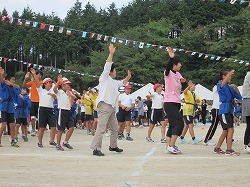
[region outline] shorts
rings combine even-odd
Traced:
[[[233,128],[234,126],[234,116],[230,113],[225,113],[227,114],[223,114],[219,115],[219,119],[221,123],[221,127],[222,125],[223,130],[227,130],[229,128]]]
[[[89,115],[85,114],[85,120],[84,121],[94,120],[93,119],[93,115]]]
[[[28,124],[27,118],[17,118],[16,120],[16,124],[21,124],[19,125],[27,126]]]
[[[53,108],[43,107],[39,107],[38,116],[38,120],[39,128],[46,128],[47,124],[48,124],[50,128],[55,127],[56,127],[57,119],[56,121],[56,116],[54,112]]]
[[[82,122],[85,120],[85,112],[81,112],[81,117],[80,118]]]
[[[184,121],[186,125],[193,124],[194,117],[192,116],[185,116],[187,115],[183,116]]]
[[[2,122],[11,123],[15,123],[14,113],[9,113],[2,111],[1,112],[1,116]]]
[[[72,113],[71,110],[67,110],[59,109],[58,125],[58,130],[60,131],[64,131],[67,126],[67,129],[74,127],[74,122],[72,117]]]
[[[150,123],[153,124],[157,124],[158,121],[160,124],[161,121],[165,121],[164,116],[163,109],[152,109],[150,120]]]
[[[118,118],[118,122],[132,121],[131,120],[131,110],[127,111],[123,109],[120,107],[119,106]],[[138,112],[137,113],[138,115]]]
[[[37,119],[38,115],[39,102],[31,102],[30,113],[31,119],[33,118],[31,117],[36,117]]]
[[[96,110],[93,110],[93,116],[94,118],[98,118],[98,115]]]

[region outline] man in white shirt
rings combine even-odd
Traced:
[[[129,70],[127,76],[124,80],[120,81],[114,80],[116,76],[116,70],[115,65],[113,62],[113,58],[116,49],[113,44],[109,44],[109,52],[110,52],[102,73],[99,79],[99,94],[96,102],[98,115],[98,123],[96,133],[94,137],[91,146],[92,151],[93,149],[93,155],[100,156],[105,156],[101,151],[103,135],[104,135],[106,128],[106,124],[109,124],[111,132],[110,139],[110,144],[109,151],[122,152],[123,150],[117,147],[118,124],[115,113],[115,109],[118,104],[118,94],[119,96],[118,87],[126,85],[131,77],[131,73]]]

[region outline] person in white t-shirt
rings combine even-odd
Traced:
[[[54,106],[53,102],[56,97],[56,96],[52,89],[53,81],[51,78],[46,78],[42,81],[43,85],[41,87],[39,79],[34,69],[31,69],[32,74],[33,73],[35,80],[34,80],[36,85],[40,100],[39,104],[38,115],[38,122],[39,126],[38,135],[38,141],[37,145],[42,148],[43,146],[42,140],[43,138],[44,132],[48,123],[50,130],[50,139],[49,144],[52,146],[56,146],[56,143],[54,142],[56,131],[56,117],[54,111]]]
[[[71,89],[70,85],[72,83],[66,78],[62,78],[62,74],[58,76],[58,81],[54,87],[53,90],[55,93],[57,97],[58,101],[59,114],[58,123],[57,144],[56,146],[57,150],[64,151],[64,150],[61,145],[61,140],[62,134],[67,126],[68,131],[66,134],[65,141],[63,142],[63,146],[69,149],[73,149],[73,147],[69,144],[69,140],[74,130],[74,122],[72,116],[70,98],[74,99],[77,97],[70,91]]]
[[[207,146],[214,146],[215,144],[212,140],[213,137],[217,128],[219,121],[219,115],[218,115],[220,103],[219,101],[219,97],[217,89],[217,83],[222,80],[220,80],[220,76],[219,74],[215,76],[213,82],[214,87],[213,88],[213,103],[211,112],[212,116],[212,123],[208,130],[208,131],[204,140],[204,142],[203,144]]]
[[[150,125],[148,131],[148,135],[145,139],[149,142],[154,142],[151,137],[151,134],[154,128],[158,121],[162,126],[161,131],[162,136],[161,141],[161,143],[166,143],[165,132],[166,134],[166,122],[164,116],[165,113],[163,109],[163,97],[161,93],[162,91],[162,85],[158,83],[156,83],[153,88],[154,88],[155,92],[147,96],[148,97],[152,98],[152,110],[150,118]]]
[[[130,135],[131,131],[131,109],[134,108],[135,103],[134,102],[132,96],[130,95],[131,91],[131,85],[127,85],[126,87],[125,85],[125,93],[119,95],[118,104],[119,108],[118,117],[119,126],[118,135],[118,139],[122,139],[122,133],[126,125],[126,140],[131,141],[133,141],[133,139]]]

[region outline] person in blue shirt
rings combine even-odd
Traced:
[[[77,108],[77,102],[76,104],[77,99],[78,98],[76,98],[73,103],[71,109],[72,113],[72,117],[74,121],[74,125],[76,128],[76,122],[77,110],[76,112]]]
[[[237,103],[237,105],[235,109],[235,125],[240,126],[241,114],[242,110],[241,109],[241,104],[239,103]]]
[[[20,126],[22,125],[22,130],[23,134],[22,137],[25,142],[28,142],[28,138],[27,137],[28,131],[27,127],[28,123],[27,119],[29,114],[29,109],[31,105],[31,101],[29,95],[28,97],[29,91],[30,90],[26,87],[22,87],[21,92],[17,97],[16,103],[15,116],[16,120],[15,135],[15,140],[18,141],[18,134]]]
[[[17,97],[20,93],[20,88],[19,86],[15,84],[15,76],[13,75],[7,75],[5,78],[5,72],[3,68],[1,66],[0,69],[0,78],[1,84],[0,82],[1,102],[1,106],[2,104],[1,111],[2,125],[0,129],[0,147],[2,147],[1,142],[1,140],[3,132],[6,128],[6,124],[9,123],[10,127],[10,131],[11,145],[13,147],[19,147],[17,143],[14,141],[15,137],[15,125],[14,110],[15,112],[14,102],[16,102]]]
[[[240,155],[240,153],[232,149],[232,145],[234,130],[234,112],[235,106],[234,99],[242,100],[242,97],[236,85],[232,84],[228,84],[231,82],[231,78],[235,71],[236,70],[234,70],[228,71],[221,71],[220,74],[222,82],[217,83],[217,88],[219,96],[219,99],[221,103],[219,107],[219,120],[220,120],[223,131],[214,150],[214,153],[229,155]],[[220,148],[225,139],[226,137],[227,143],[227,148],[226,152],[222,151],[221,148]]]

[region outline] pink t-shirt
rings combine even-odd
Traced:
[[[183,79],[182,75],[178,72],[174,73],[174,72],[170,70],[170,71],[168,76],[166,76],[164,71],[165,87],[164,98],[164,102],[170,102],[181,103],[181,101],[180,97],[181,93],[182,85],[180,80]]]

